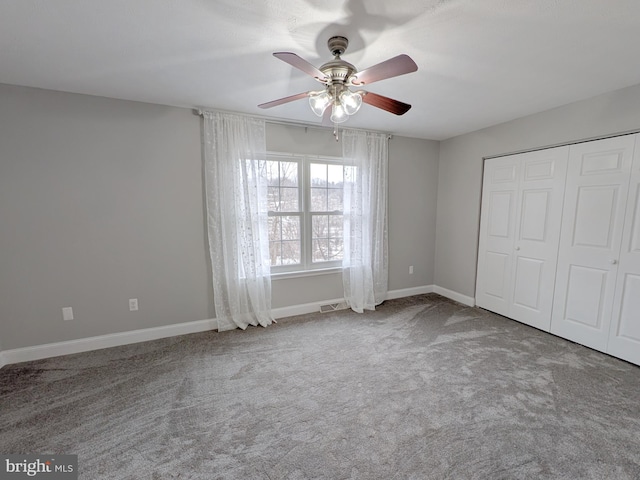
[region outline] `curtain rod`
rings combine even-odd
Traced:
[[[218,109],[212,109],[199,107],[194,109],[194,114],[201,116],[203,115],[205,111],[210,112],[229,113],[229,114],[249,116],[255,118],[261,119],[270,124],[297,127],[306,129],[311,128],[326,131],[332,131],[335,127],[288,120],[283,120],[273,117],[258,115],[253,115]],[[384,134],[389,139],[394,138],[392,133],[374,130],[367,130],[358,128],[346,127],[342,127],[351,130]]]

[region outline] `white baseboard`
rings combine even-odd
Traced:
[[[0,351],[0,368],[5,365],[101,349],[153,340],[215,329],[218,325],[215,319],[204,320],[111,334],[61,342]],[[321,305],[344,302],[344,298],[340,298],[278,308],[271,310],[275,319],[305,314],[319,312]],[[458,296],[455,298],[437,290],[439,287],[429,285],[389,291],[386,299],[393,299],[434,292],[464,303],[460,297],[468,298],[454,292],[447,291]]]
[[[21,348],[6,350],[0,353],[0,367],[4,365],[83,352],[159,339],[210,330],[216,328],[217,324],[215,320],[209,319],[138,330],[98,336]]]
[[[334,299],[315,302],[272,309],[272,314],[275,319],[283,318],[311,313],[316,313],[320,311],[320,306],[323,305],[339,303],[345,301],[343,297],[339,299]]]
[[[435,285],[433,289],[433,292],[463,304],[471,307],[475,306],[475,298],[467,296],[451,290]]]
[[[387,294],[387,298],[388,300],[407,297],[415,295],[430,293],[434,293],[434,285],[426,285],[424,286],[414,287],[389,291]]]
[[[319,312],[321,305],[334,304],[344,302],[344,298],[333,299],[321,301],[272,309],[272,312],[275,319],[284,318],[292,316]],[[426,286],[422,286],[388,291],[386,299],[388,300],[433,292],[434,285],[428,285]]]
[[[272,310],[274,319],[292,317],[296,315],[304,315],[308,313],[315,313],[320,311],[320,305],[328,305],[332,303],[337,303],[344,302],[344,298],[336,298],[329,300],[323,300],[318,302],[306,303],[299,305],[292,305],[288,307],[275,308]],[[387,294],[387,300],[391,300],[397,298],[409,297],[413,295],[420,295],[424,293],[429,293],[433,292],[433,285],[424,285],[419,287],[405,288],[398,290],[390,290]]]

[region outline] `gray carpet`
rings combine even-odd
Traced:
[[[214,478],[227,479],[640,479],[640,368],[476,308],[469,308],[432,294],[385,302],[377,311],[361,315],[345,311],[286,319],[273,326],[221,333],[209,332],[9,366],[0,369],[0,452],[79,454],[80,479],[109,479]]]

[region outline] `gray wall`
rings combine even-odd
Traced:
[[[397,290],[434,284],[434,272],[436,237],[437,194],[439,142],[395,136],[389,142],[389,290]],[[413,276],[408,273],[410,264],[415,268]]]
[[[0,85],[0,326],[0,345],[9,349],[210,318],[214,316],[204,225],[200,120],[190,110],[19,87]],[[433,284],[438,166],[438,142],[396,137],[390,141],[389,203],[390,211],[390,289],[401,289]],[[282,307],[342,297],[341,275],[326,275],[273,281],[273,306]],[[268,146],[272,150],[340,156],[340,146],[327,131],[269,124],[267,132]],[[73,306],[75,321],[62,321],[61,307]],[[128,298],[139,298],[140,311],[128,312]],[[415,275],[408,275],[408,265],[414,265]]]
[[[0,251],[0,310],[2,345],[7,349],[211,318],[204,232],[199,118],[188,110],[95,97],[0,85]],[[61,307],[73,306],[75,321],[62,321]],[[128,298],[139,298],[139,312],[128,310]]]
[[[471,297],[475,296],[475,285],[479,224],[483,157],[563,143],[640,129],[640,84],[592,98],[443,141],[440,146],[436,233],[435,280],[436,285]]]

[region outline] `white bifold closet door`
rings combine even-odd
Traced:
[[[554,288],[563,196],[569,147],[556,148],[485,160],[476,297],[476,305],[549,332]]]
[[[636,140],[636,144],[632,169],[624,226],[616,286],[613,302],[613,310],[607,348],[608,353],[640,365],[640,144],[640,140]]]
[[[571,146],[567,177],[551,329],[553,333],[601,351],[606,351],[614,303],[618,303],[617,329],[623,334],[618,336],[617,347],[627,346],[640,338],[637,321],[640,290],[638,271],[629,262],[628,269],[637,273],[628,275],[619,282],[628,292],[626,300],[622,297],[616,301],[616,281],[618,273],[631,169],[636,135],[629,135],[579,144]],[[635,323],[626,321],[635,316]]]

